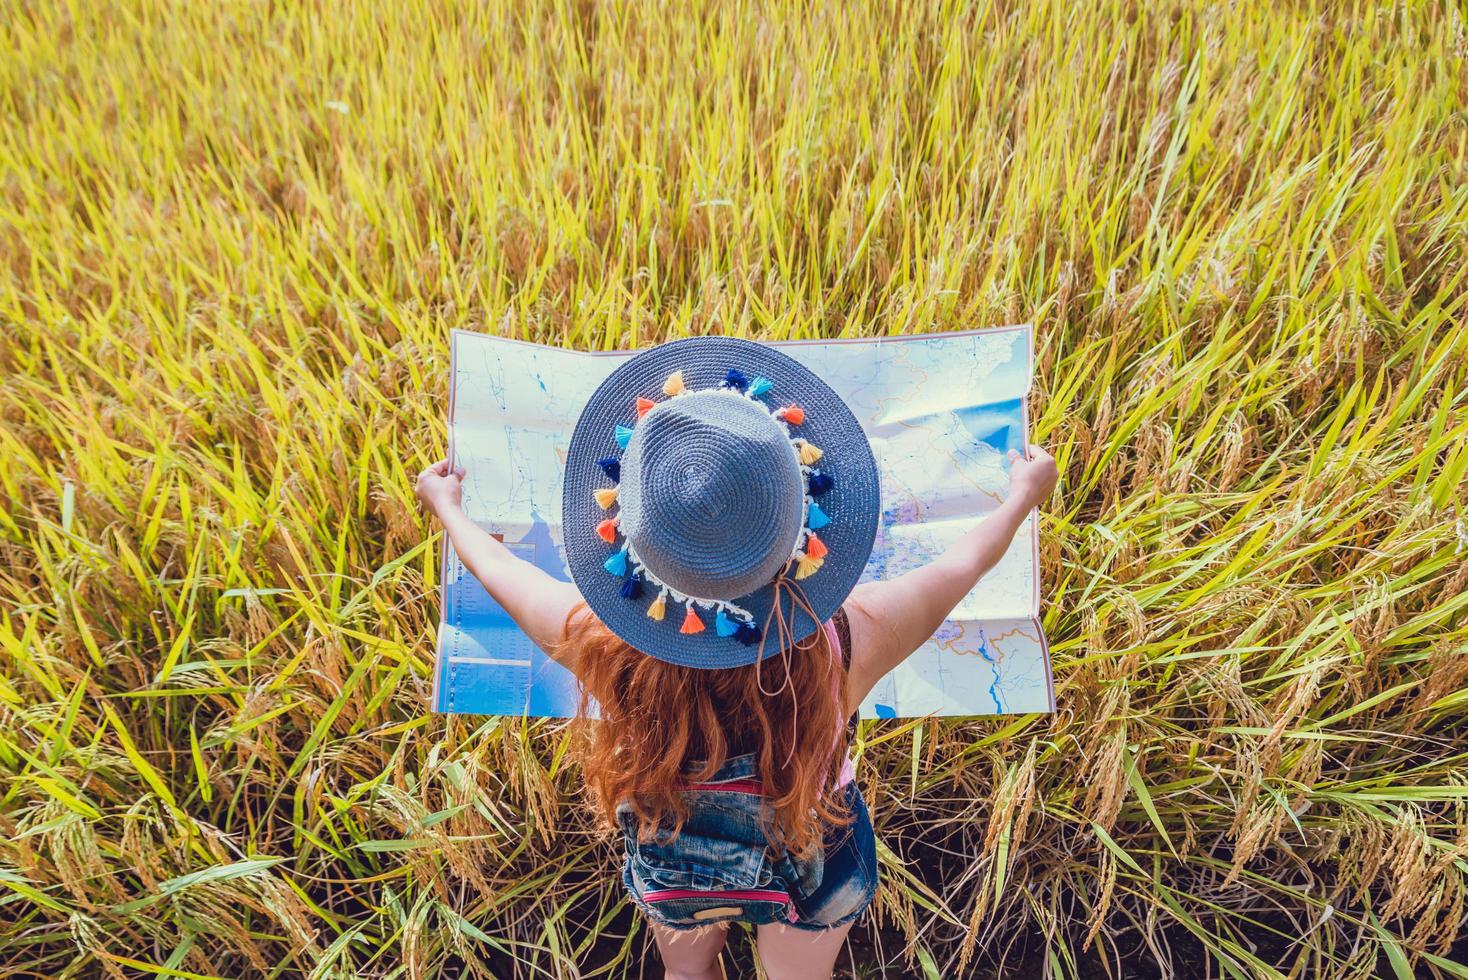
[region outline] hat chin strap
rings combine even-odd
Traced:
[[[787,593],[794,606],[803,611],[814,621],[819,622],[819,618],[806,597],[803,588],[782,570],[772,583],[773,601],[760,644],[759,659],[764,660],[766,643],[771,639],[771,623],[774,627],[773,633],[778,650],[787,651],[793,646],[793,624],[786,619],[784,598]],[[761,685],[761,693],[769,697],[779,693],[784,687],[773,692],[765,692]],[[787,669],[787,683],[789,673]]]

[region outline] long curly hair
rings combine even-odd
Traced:
[[[689,812],[679,786],[707,779],[734,753],[757,752],[760,778],[771,806],[766,808],[766,838],[795,856],[808,855],[820,846],[825,824],[847,825],[853,817],[834,788],[845,758],[846,671],[837,662],[824,628],[754,665],[724,669],[699,669],[674,665],[643,654],[618,637],[581,602],[566,616],[561,647],[581,683],[576,749],[592,804],[605,825],[615,825],[618,802],[627,801],[638,817],[638,836],[642,840],[680,830]],[[697,772],[684,772],[685,763],[702,760]]]

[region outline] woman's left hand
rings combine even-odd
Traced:
[[[447,459],[443,459],[422,470],[417,477],[415,492],[426,509],[440,518],[447,510],[456,510],[461,506],[462,481],[466,470],[461,466],[451,470]]]

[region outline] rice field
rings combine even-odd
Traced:
[[[654,977],[647,936],[618,892],[615,844],[587,819],[563,724],[428,715],[438,539],[412,501],[411,475],[442,453],[450,328],[601,350],[717,331],[767,339],[937,331],[1027,321],[1037,325],[1036,435],[1059,459],[1062,485],[1043,516],[1045,625],[1053,642],[1059,712],[993,720],[864,722],[856,767],[879,833],[883,880],[874,915],[853,930],[844,977],[1468,977],[1468,283],[1468,40],[1455,2],[990,1],[850,4],[92,3],[4,0],[0,34],[0,973],[8,977]],[[734,939],[728,975],[755,975],[746,941]]]

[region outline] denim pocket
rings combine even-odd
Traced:
[[[637,819],[629,807],[619,807],[617,813],[629,857],[639,878],[651,888],[676,889],[758,889],[770,884],[774,871],[758,828],[758,813],[750,813],[730,800],[714,799],[706,801],[693,799],[693,814],[675,837],[662,828],[653,840],[637,840]]]
[[[866,806],[854,784],[850,784],[848,795],[856,820],[847,827],[832,830],[827,839],[822,883],[817,890],[800,895],[801,921],[794,923],[798,928],[819,929],[840,926],[855,919],[873,901],[878,883],[874,832]]]
[[[651,888],[674,889],[756,889],[769,884],[774,874],[764,849],[737,842],[693,834],[684,831],[673,843],[640,842],[628,837],[629,853],[638,876]]]
[[[819,889],[824,877],[824,846],[816,848],[808,857],[799,857],[792,855],[784,856],[778,869],[782,878],[786,879],[798,899],[813,894]]]
[[[702,819],[686,824],[676,838],[660,837],[650,841],[637,841],[635,820],[629,812],[618,811],[625,847],[624,883],[636,903],[654,922],[674,928],[689,928],[731,920],[758,923],[789,921],[797,914],[783,881],[777,878],[767,847],[731,834],[734,814],[704,809]]]

